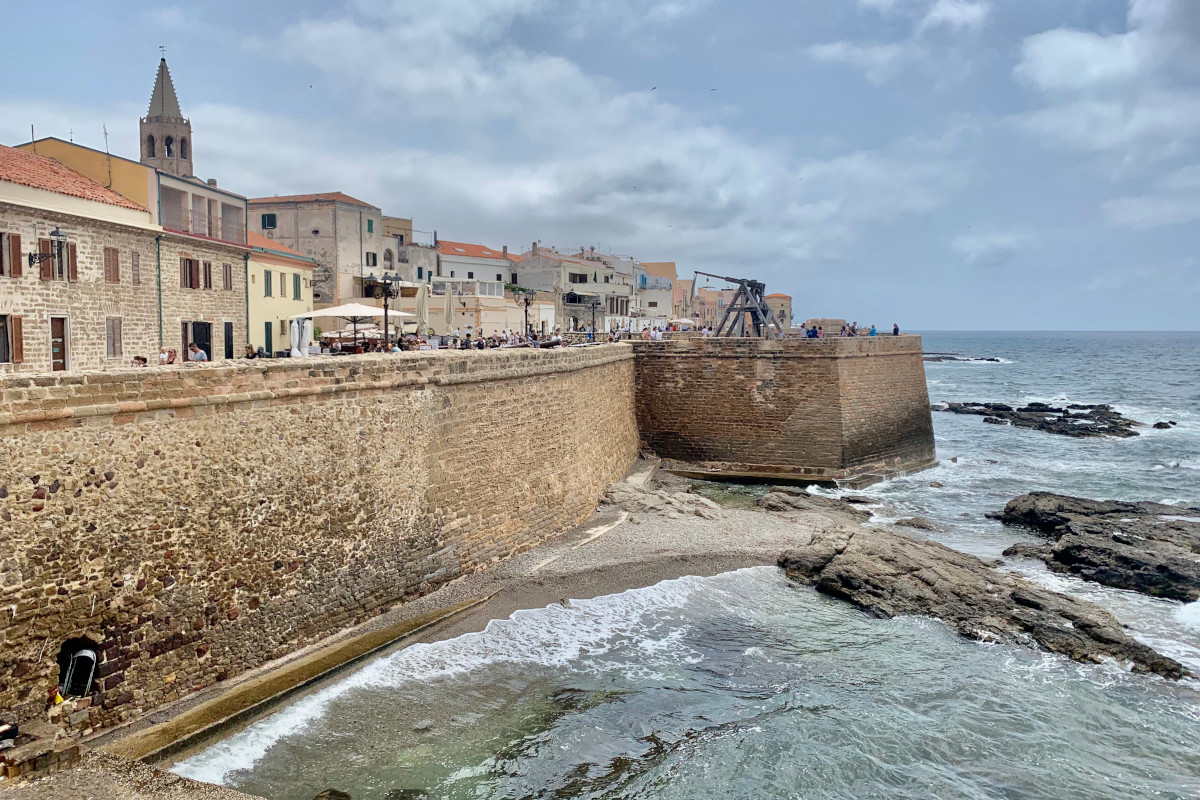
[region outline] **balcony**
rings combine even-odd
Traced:
[[[243,245],[246,243],[246,230],[242,221],[223,220],[198,210],[186,210],[164,204],[162,226],[166,230]]]

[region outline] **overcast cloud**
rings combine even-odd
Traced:
[[[112,152],[136,158],[137,118],[148,102],[159,50],[164,43],[184,113],[193,120],[196,171],[248,196],[341,190],[443,237],[523,250],[535,239],[564,248],[588,246],[713,272],[758,277],[796,297],[797,313],[923,328],[1200,329],[1200,3],[1193,0],[1040,0],[1035,4],[976,0],[379,0],[238,3],[221,1],[147,8],[141,3],[60,3],[53,37],[12,37],[0,51],[6,90],[0,98],[0,142],[26,142],[30,129],[103,148],[106,125]],[[41,6],[22,3],[8,13],[12,31],[45,27]]]

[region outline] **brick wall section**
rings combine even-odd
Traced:
[[[159,348],[158,257],[162,265],[162,308],[163,344],[179,351],[182,346],[181,321],[212,323],[213,360],[220,360],[225,352],[225,322],[233,323],[234,356],[239,356],[246,339],[245,249],[198,237],[163,233],[159,243],[153,230],[0,203],[0,232],[21,235],[22,277],[0,277],[0,314],[22,316],[24,363],[0,363],[0,375],[49,372],[51,368],[50,339],[50,316],[68,317],[70,371],[123,370],[137,354],[157,363]],[[40,279],[40,265],[29,266],[26,255],[38,250],[38,238],[60,225],[76,247],[78,281]],[[196,259],[202,263],[212,263],[212,289],[180,288],[180,257]],[[107,357],[106,318],[122,319],[122,355],[112,358]],[[120,281],[111,284],[105,281],[104,248],[117,249]],[[231,264],[232,289],[223,289],[225,263]],[[138,253],[138,283],[134,283],[133,255]]]
[[[775,341],[751,339],[687,338],[656,342],[635,341],[638,421],[642,444],[662,457],[732,471],[828,479],[845,478],[859,473],[901,469],[928,463],[934,458],[932,425],[924,374],[920,336]]]
[[[417,353],[129,370],[100,374],[0,378],[0,443],[10,455],[0,467],[0,705],[25,721],[47,718],[46,694],[58,683],[56,657],[65,639],[87,636],[96,641],[102,659],[93,696],[51,712],[51,719],[80,733],[111,725],[288,652],[369,617],[399,600],[505,558],[587,518],[608,483],[621,477],[636,456],[633,353],[625,346],[588,349]]]

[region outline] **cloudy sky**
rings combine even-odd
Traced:
[[[137,118],[148,105],[160,44],[164,45],[184,112],[193,122],[196,171],[248,196],[340,189],[443,237],[525,250],[534,239],[563,248],[586,246],[718,273],[757,277],[796,298],[797,315],[844,317],[913,329],[1200,329],[1200,0],[305,0],[146,6],[145,2],[55,3],[55,21],[47,20],[44,3],[6,3],[6,30],[48,34],[9,36],[0,50],[0,143],[27,142],[30,129],[102,148],[105,125],[113,152],[137,158]]]

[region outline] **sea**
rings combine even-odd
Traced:
[[[965,640],[937,620],[917,616],[881,620],[790,582],[774,567],[757,567],[704,578],[686,577],[610,596],[518,612],[478,633],[404,649],[373,662],[174,766],[175,772],[275,800],[307,800],[332,787],[359,800],[437,798],[1022,798],[1200,798],[1200,682],[1133,675],[1117,663],[1085,665],[1025,647]],[[905,530],[990,559],[1027,535],[986,518],[1018,493],[1046,490],[1082,496],[1200,506],[1200,333],[925,332],[925,350],[960,355],[961,360],[925,364],[931,401],[1107,403],[1146,425],[1131,439],[1077,439],[983,423],[981,417],[933,413],[939,466],[860,491],[878,500],[876,523],[920,514],[941,524],[945,533]],[[1115,614],[1134,636],[1200,673],[1200,604],[1158,600],[1051,573],[1038,562],[1016,559],[1003,566],[1050,588],[1097,602]],[[1165,431],[1149,427],[1160,420],[1177,423]]]

